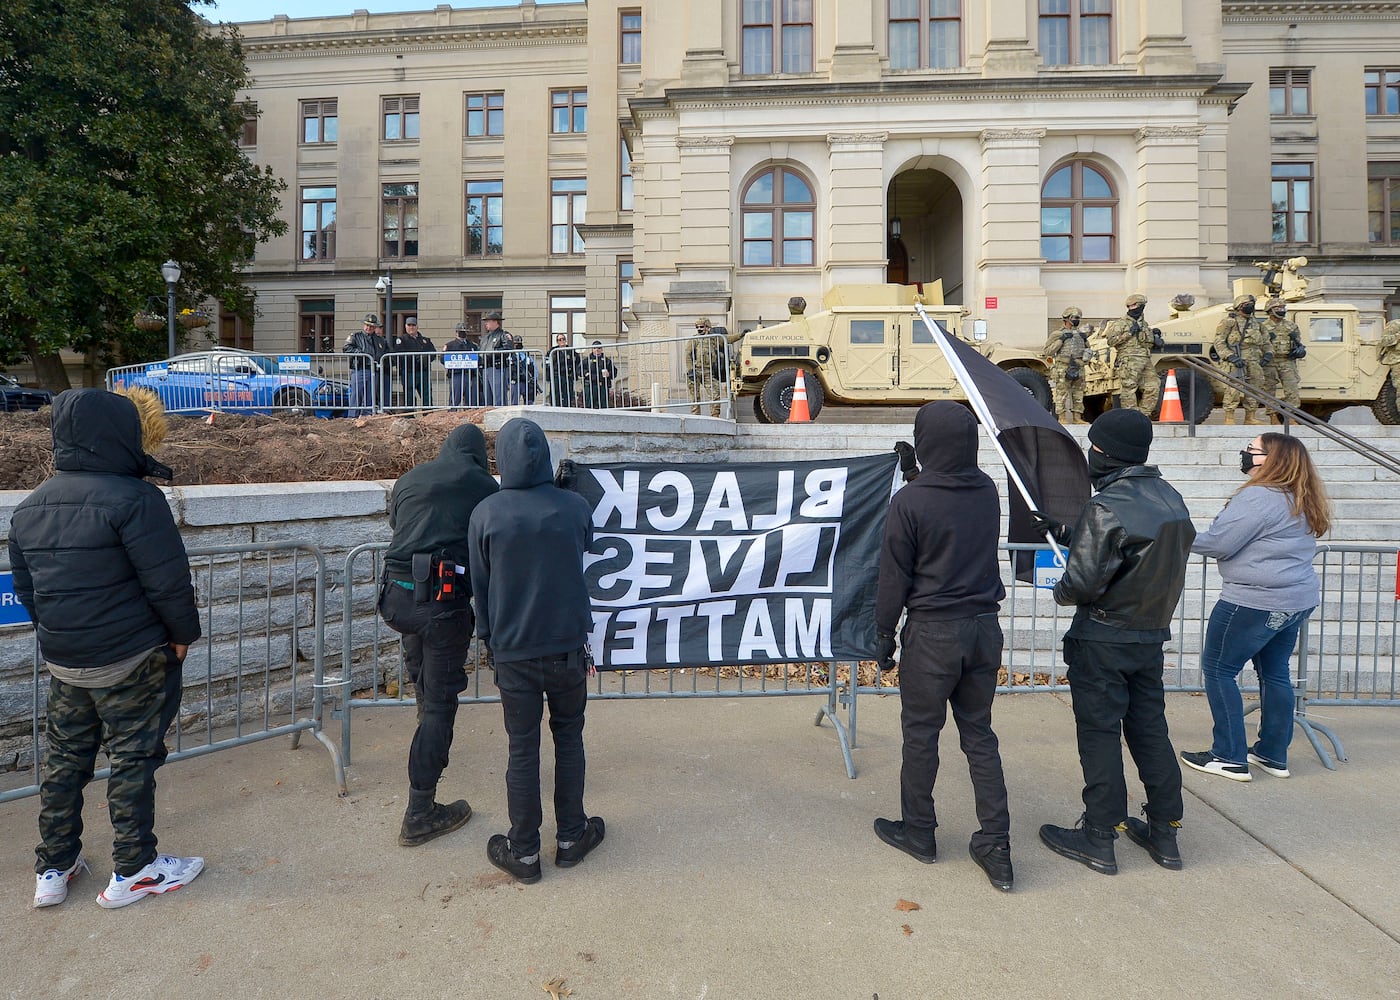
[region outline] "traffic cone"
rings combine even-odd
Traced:
[[[1179,391],[1174,369],[1169,369],[1166,377],[1159,417],[1159,422],[1185,422]]]
[[[218,411],[211,411],[208,415],[204,422],[209,425],[215,425],[215,413]]]
[[[793,390],[790,408],[789,423],[811,422],[803,370],[799,367],[796,372],[796,380]]]

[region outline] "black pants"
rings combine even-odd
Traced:
[[[1003,636],[995,613],[970,618],[942,621],[907,621],[903,630],[900,678],[903,759],[901,771],[901,801],[903,820],[908,827],[932,831],[937,825],[933,792],[939,765],[939,738],[950,706],[970,773],[980,828],[971,838],[974,850],[982,850],[1009,840],[1009,811],[998,740],[991,726],[991,711],[1001,659]]]
[[[1065,637],[1063,651],[1068,670],[1080,759],[1085,783],[1083,798],[1087,823],[1098,828],[1113,828],[1128,818],[1127,794],[1120,743],[1125,740],[1146,791],[1148,816],[1159,821],[1179,821],[1183,814],[1180,768],[1170,741],[1165,717],[1162,643],[1110,643]]]
[[[542,814],[540,791],[540,734],[545,699],[549,705],[549,724],[555,747],[554,806],[558,841],[578,841],[587,828],[584,808],[585,760],[583,733],[587,698],[586,671],[581,649],[574,652],[521,661],[496,662],[496,681],[500,692],[510,751],[506,777],[511,846],[516,856],[527,857],[539,851]]]
[[[464,594],[451,601],[417,603],[413,592],[395,583],[385,583],[378,606],[386,624],[402,635],[405,670],[414,687],[422,714],[410,747],[408,768],[411,789],[433,792],[448,763],[459,694],[468,686],[464,667],[475,622],[468,597]]]

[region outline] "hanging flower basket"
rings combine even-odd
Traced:
[[[133,318],[133,322],[137,329],[149,332],[157,331],[165,328],[167,324],[166,318],[158,314],[147,311],[139,311]]]
[[[177,321],[184,329],[192,329],[202,327],[210,323],[210,317],[206,314],[202,312],[190,310],[183,310],[177,316]]]

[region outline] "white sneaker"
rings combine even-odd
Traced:
[[[185,858],[166,855],[160,855],[136,874],[125,878],[114,873],[107,887],[96,899],[98,905],[104,908],[117,908],[127,906],[147,896],[177,890],[192,881],[203,869],[204,859],[200,857]]]
[[[67,870],[50,869],[36,876],[36,885],[34,901],[34,908],[40,908],[62,904],[67,898],[69,882],[78,874],[79,870],[90,871],[84,858],[80,855]]]
[[[1204,773],[1217,775],[1241,782],[1250,782],[1252,778],[1247,764],[1239,764],[1216,757],[1211,751],[1192,752],[1184,751],[1180,755],[1181,760],[1189,766]]]
[[[1251,751],[1247,754],[1248,763],[1257,767],[1269,774],[1281,778],[1290,778],[1290,772],[1286,766],[1262,757]]]

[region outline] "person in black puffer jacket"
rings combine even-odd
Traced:
[[[112,762],[106,800],[114,832],[114,875],[97,902],[114,908],[186,884],[202,870],[203,859],[158,855],[154,830],[154,772],[167,757],[163,738],[180,704],[182,660],[201,632],[187,555],[164,494],[142,477],[171,478],[172,472],[144,452],[165,437],[164,415],[154,394],[142,393],[134,400],[96,388],[66,391],[56,398],[51,415],[56,473],[15,508],[8,545],[16,593],[37,626],[40,648],[51,675],[46,728],[49,749],[40,789],[40,844],[37,849],[35,906],[56,905],[66,898],[68,881],[81,869],[81,792],[92,777],[99,747],[106,745]]]

